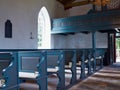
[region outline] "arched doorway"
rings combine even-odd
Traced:
[[[50,49],[51,47],[51,26],[50,19],[47,9],[44,7],[42,7],[39,13],[38,18],[38,49]]]

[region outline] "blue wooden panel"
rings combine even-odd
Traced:
[[[36,79],[39,86],[40,87],[39,90],[47,90],[47,55],[53,55],[58,56],[57,64],[58,66],[58,71],[56,72],[58,76],[59,82],[58,80],[57,90],[65,90],[65,66],[65,52],[63,51],[71,51],[73,52],[72,63],[71,72],[72,70],[72,76],[71,80],[70,85],[76,82],[76,56],[79,55],[81,58],[81,77],[79,78],[84,79],[86,75],[85,72],[86,65],[88,66],[88,73],[90,76],[91,72],[91,68],[92,68],[90,59],[92,58],[96,58],[96,56],[100,56],[99,55],[103,57],[106,49],[102,48],[97,49],[95,48],[87,48],[85,49],[58,49],[46,50],[42,50],[42,53],[41,50],[32,50],[34,51],[26,50],[21,50],[18,52],[20,53],[14,52],[18,50],[10,50],[14,53],[9,53],[4,55],[3,53],[2,57],[0,54],[0,58],[5,60],[6,59],[11,59],[12,62],[11,63],[9,67],[5,69],[3,76],[4,76],[7,81],[6,86],[5,85],[4,89],[0,89],[1,90],[5,90],[9,89],[14,90],[20,89],[16,86],[18,86],[18,61],[22,58],[20,57],[40,57],[40,61],[37,65],[38,73],[39,74]],[[95,71],[96,69],[95,64],[96,66],[96,61],[93,62],[94,66],[93,67]],[[86,64],[85,62],[86,59],[88,59],[88,61]],[[104,67],[102,66],[103,61],[101,61],[101,67]],[[21,69],[19,66],[19,70],[21,71]],[[22,63],[20,62],[19,62],[20,65]],[[80,52],[79,54],[76,53]],[[14,74],[14,75],[12,74],[13,72]],[[8,51],[10,51],[9,49]],[[81,53],[82,51],[82,55]],[[5,51],[6,53],[6,50]],[[4,58],[5,57],[7,58]],[[12,81],[14,82],[11,82]]]
[[[88,61],[88,75],[91,75],[93,73],[91,71],[92,67],[90,66],[92,66],[91,62],[92,56],[92,50],[89,50]]]
[[[9,53],[11,55],[11,57],[10,56],[8,56],[8,54],[7,55],[8,57],[6,57],[8,59],[8,57],[10,57],[9,59],[11,60],[11,62],[9,66],[3,70],[3,76],[5,80],[5,83],[3,86],[0,90],[18,90],[18,64],[17,64],[18,62],[17,62],[18,61],[18,55],[17,52],[13,52],[12,54]],[[5,56],[4,54],[3,56]],[[5,57],[4,58],[5,58]]]
[[[102,12],[90,14],[78,16],[76,16],[65,18],[55,19],[53,20],[52,29],[51,33],[53,34],[62,33],[74,33],[84,31],[89,31],[104,30],[108,30],[113,29],[117,27],[120,27],[120,10],[115,10],[117,11],[112,11]]]
[[[72,76],[70,84],[74,84],[75,83],[77,79],[76,74],[76,50],[72,51],[75,53],[73,53],[72,64],[71,70],[72,72]]]
[[[24,72],[33,72],[34,74],[35,70],[37,70],[37,64],[38,63],[40,62],[42,55],[40,51],[35,52],[37,51],[19,51],[18,55],[19,69],[20,73],[21,71]],[[36,64],[35,66],[31,67],[32,65],[31,66],[32,62],[34,64]],[[26,64],[25,66],[23,65]],[[26,62],[28,63],[25,63]],[[36,67],[36,68],[35,69],[35,67]]]
[[[57,90],[65,90],[65,73],[64,60],[64,52],[62,51],[61,50],[59,54],[60,56],[58,61],[58,65],[59,69],[57,73],[59,80],[57,87]]]
[[[96,53],[95,51],[96,55],[96,57],[98,57],[100,61],[100,69],[103,68],[103,60],[105,53],[107,50],[108,49],[96,49]]]
[[[41,54],[42,56],[41,61],[40,59],[40,63],[39,63],[37,68],[38,68],[39,75],[37,77],[37,82],[39,86],[39,90],[48,90],[47,87],[48,89],[47,84],[47,58],[46,54],[47,56],[46,52],[45,52]]]
[[[85,50],[82,50],[83,54],[82,54],[81,67],[81,72],[80,79],[84,79],[85,77]]]
[[[46,54],[47,56],[46,52],[42,51],[19,51],[18,55],[19,69],[20,72],[30,72],[35,73],[36,70],[38,73],[38,76],[35,78],[39,86],[39,90],[47,90],[47,65]],[[27,67],[30,63],[30,66],[32,67],[29,67],[25,68],[24,66],[24,69],[22,64],[24,64],[20,61],[24,60],[22,61],[27,60],[28,60],[26,64]],[[35,62],[33,61],[37,60],[37,62]],[[34,65],[33,67],[32,62]],[[36,69],[35,68],[36,66]]]

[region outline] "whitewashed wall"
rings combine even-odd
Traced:
[[[64,35],[57,35],[53,36],[56,38],[54,39],[56,43],[55,45],[55,48],[69,48],[67,49],[72,48],[92,48],[92,33],[86,34],[81,33],[77,33],[73,35],[62,36]],[[95,33],[96,35],[96,39],[95,37],[96,44],[96,48],[107,48],[108,47],[107,44],[108,43],[107,39],[108,41],[107,37],[107,33],[103,33],[97,32]]]
[[[61,35],[55,36],[53,37],[58,39],[54,41],[54,44],[55,48],[92,48],[92,34],[90,33],[88,34],[78,33],[74,35],[70,35],[64,36],[64,37]],[[88,14],[89,10],[93,9],[92,8],[92,5],[90,4],[86,5],[84,5],[82,6],[70,8],[71,9],[67,10],[68,16],[75,16]],[[104,33],[96,32],[96,47],[99,48],[106,48],[109,46],[107,46],[108,44],[107,33]],[[63,39],[63,42],[59,42],[57,41],[62,41]],[[63,38],[62,39],[58,37],[63,37]],[[60,39],[62,40],[57,40]]]
[[[70,42],[68,41],[67,40],[67,36],[63,35],[53,35],[54,40],[53,38],[54,42],[54,46],[52,48],[59,49],[63,48],[62,49],[66,48],[66,46],[67,42]]]
[[[91,5],[87,5],[79,7],[71,8],[70,10],[66,10],[65,12],[63,5],[62,5],[58,2],[55,0],[0,0],[0,49],[36,49],[37,47],[37,24],[38,14],[41,8],[44,6],[47,8],[49,14],[51,19],[55,18],[59,18],[63,17],[81,15],[85,14],[91,9]],[[52,48],[78,48],[91,47],[91,34],[83,34],[79,33],[79,34],[65,36],[61,35],[53,35],[51,45],[52,43]],[[8,19],[10,19],[12,23],[13,26],[12,35],[13,33],[12,38],[5,38],[4,34],[5,32],[5,26],[4,28],[5,21]],[[96,42],[98,42],[98,46],[99,48],[102,44],[102,47],[106,47],[107,45],[106,41],[108,40],[106,39],[105,40],[99,32],[99,36],[97,36]],[[31,31],[33,35],[33,39],[30,39],[30,35]],[[104,38],[108,37],[107,36],[103,34]],[[103,41],[102,42],[102,43],[99,42]]]
[[[108,46],[108,34],[106,33],[102,33],[96,32],[96,47],[99,48],[107,48]]]
[[[38,14],[41,8],[44,6],[47,8],[50,15],[51,19],[54,18],[65,17],[66,15],[66,14],[62,5],[55,0],[0,0],[0,49],[7,49],[5,48],[12,49],[20,48],[25,49],[32,49],[37,48],[37,24]],[[4,36],[5,30],[4,24],[7,19],[10,19],[12,23],[13,26],[12,35],[13,33],[12,38],[5,38]],[[30,39],[30,35],[31,31],[33,34],[33,39]]]
[[[68,11],[68,15],[71,16],[86,15],[84,14],[87,14],[90,10],[91,8],[92,10],[92,4],[87,4],[89,5],[84,5],[77,7],[79,6],[71,8],[68,10],[66,11]]]
[[[67,38],[68,44],[67,42],[67,46],[69,46],[69,48],[92,48],[92,40],[91,33],[89,34],[78,33],[74,35],[69,35]]]

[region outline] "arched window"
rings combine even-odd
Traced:
[[[50,19],[47,9],[44,7],[42,7],[39,13],[38,18],[38,49],[50,49],[51,47],[51,32],[50,34],[51,30],[50,31],[51,27]]]

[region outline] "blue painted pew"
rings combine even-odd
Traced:
[[[92,68],[93,64],[92,53],[93,53],[91,48],[90,50],[89,48],[88,53],[89,51],[88,58],[88,64],[87,62],[88,70],[88,75],[91,75],[92,73]]]
[[[71,64],[70,69],[72,73],[72,76],[70,81],[70,85],[72,85],[77,81],[76,78],[76,74],[77,68],[76,70],[77,62],[81,61],[81,64],[79,64],[80,68],[81,68],[80,79],[84,79],[86,77],[85,70],[86,66],[88,69],[88,75],[89,75],[93,72],[91,72],[92,67],[94,67],[94,61],[91,61],[91,58],[96,58],[97,56],[102,55],[102,57],[104,53],[104,49],[96,49],[94,53],[93,50],[94,49],[71,49],[69,50],[65,49],[59,50],[61,49],[56,50],[52,49],[54,50],[32,50],[34,51],[26,50],[25,51],[23,50],[18,52],[11,51],[13,52],[12,54],[10,53],[7,57],[10,55],[11,57],[8,58],[14,59],[13,60],[15,64],[13,64],[10,66],[12,71],[14,72],[16,76],[14,76],[16,81],[13,86],[11,83],[6,83],[4,84],[7,86],[0,88],[0,90],[6,90],[9,88],[7,87],[12,88],[12,86],[16,87],[11,90],[15,90],[19,89],[18,86],[18,69],[17,64],[19,63],[19,72],[23,72],[34,73],[35,77],[33,76],[32,80],[33,79],[35,79],[37,82],[39,86],[39,90],[47,90],[47,77],[49,74],[56,73],[58,77],[59,81],[58,80],[57,90],[64,90],[66,89],[65,82],[65,65],[68,63],[64,60],[71,58],[70,59]],[[28,67],[21,67],[22,61],[26,61],[27,62],[28,58],[31,62],[33,60],[33,56],[37,62],[31,67],[35,66],[38,68],[34,67],[34,69],[30,67],[31,65]],[[9,75],[10,79],[12,77],[12,73],[10,73],[9,68],[10,67],[6,67],[9,69],[5,69],[4,75],[3,75],[4,77]],[[55,72],[52,71],[52,72],[47,69],[50,68],[54,68],[57,67],[57,71]],[[26,78],[31,79],[27,77],[29,76],[23,77],[22,77],[19,75],[20,78]],[[5,78],[7,82],[10,80]],[[52,59],[54,62],[53,64],[51,61]],[[68,52],[67,54],[64,52]],[[3,58],[3,54],[1,57]],[[66,57],[67,55],[68,57],[68,58]],[[87,61],[87,62],[84,61],[88,60]],[[15,58],[10,58],[13,57]],[[19,62],[17,62],[18,60]],[[102,61],[101,63],[103,63]],[[11,82],[11,80],[9,81]],[[70,55],[72,56],[69,56]],[[95,56],[96,54],[96,57]],[[68,61],[69,63],[69,60]],[[49,63],[50,62],[52,63]],[[28,68],[30,69],[27,69]]]
[[[107,49],[103,48],[105,49],[96,49],[95,54],[96,52],[96,64],[100,66],[99,70],[100,69],[103,68],[103,60],[105,53]]]
[[[72,76],[70,83],[70,84],[74,84],[75,83],[77,79],[76,72],[76,67],[77,57],[76,59],[77,54],[76,50],[73,50],[73,53],[72,64],[71,68]]]
[[[27,79],[32,79],[36,80],[38,85],[39,85],[39,90],[47,90],[47,65],[46,56],[46,52],[34,51],[22,51],[18,53],[18,57],[19,69],[19,78],[24,80]],[[26,61],[26,63],[25,63],[25,59]],[[26,64],[27,64],[28,65],[24,65]]]
[[[36,69],[34,68],[33,70],[29,70],[31,65],[28,68],[27,66],[28,70],[22,70],[21,63],[22,65],[21,59],[25,59],[23,61],[26,59],[29,60],[34,58],[34,60],[36,56],[36,58],[40,57],[40,58],[42,57],[39,51],[35,52],[19,52],[18,56],[19,62],[19,77],[22,79],[37,79],[38,85],[39,83],[39,90],[47,90],[47,76],[51,74],[56,73],[58,77],[59,81],[57,86],[57,90],[65,89],[65,81],[64,66],[64,55],[63,51],[59,50],[46,50],[46,59],[41,61],[42,62],[38,64],[38,70],[40,74],[39,73],[39,79],[36,78],[38,78],[35,74],[34,74]],[[30,73],[36,76],[28,77],[30,76],[24,76],[27,72],[28,74],[26,75],[30,75]],[[54,71],[56,66],[57,68],[58,66],[58,69],[55,73]],[[54,63],[49,63],[53,61],[54,61]],[[57,65],[55,62],[56,59]],[[51,69],[54,69],[54,70],[51,71]],[[35,64],[32,66],[36,66]],[[27,67],[22,67],[25,68]]]
[[[76,50],[74,49],[69,49],[67,50],[67,49],[62,51],[64,51],[64,55],[65,65],[64,63],[65,67],[65,70],[68,70],[66,71],[70,70],[71,72],[71,79],[69,85],[72,84],[74,84],[76,81]]]
[[[100,66],[100,68],[99,69],[103,67],[103,60],[104,54],[106,49],[102,48],[104,49],[101,48],[99,49],[95,49],[97,50],[91,49],[79,49],[77,52],[77,58],[80,62],[79,61],[79,65],[77,63],[77,66],[81,66],[80,67],[81,69],[81,73],[80,78],[83,79],[87,76],[87,75],[91,75],[93,73],[97,70],[96,67],[97,69],[96,65],[97,61],[96,63],[96,58],[97,60],[99,56],[100,57],[102,58],[99,58]],[[86,67],[87,69],[87,74],[86,76],[85,70],[86,72]]]
[[[56,50],[47,50],[47,56],[48,60],[47,58],[48,67],[51,68],[49,67],[55,68],[53,67],[58,67],[58,72],[53,72],[49,71],[47,72],[52,74],[53,73],[57,73],[57,75],[59,79],[59,83],[57,87],[57,90],[59,90],[67,88],[66,86],[65,88],[65,80],[64,82],[65,78],[65,69],[70,69],[71,71],[72,76],[70,81],[69,85],[74,84],[76,81],[76,50],[74,49],[65,49],[59,50],[60,49]],[[72,64],[68,67],[65,66],[69,64],[70,63]],[[59,63],[60,59],[60,57],[62,61],[60,62]],[[53,60],[54,62],[55,63],[52,62]],[[51,65],[50,63],[51,61]],[[57,65],[56,63],[57,61]],[[51,56],[53,57],[50,57]]]
[[[47,56],[51,55],[49,56],[53,55],[51,56],[55,55],[56,57],[56,54],[58,58],[57,59],[57,63],[58,71],[56,73],[58,77],[59,81],[58,80],[57,90],[63,90],[61,89],[65,90],[65,73],[64,69],[65,71],[64,62],[64,52],[61,50],[47,50]],[[48,71],[48,73],[53,73],[49,71]],[[50,58],[49,60],[51,61]],[[48,60],[47,59],[47,61],[48,61]],[[52,65],[52,67],[53,67],[53,66]],[[54,71],[54,73],[55,73],[55,72]]]
[[[8,52],[10,53],[6,52],[1,52],[0,55],[0,64],[5,65],[3,66],[0,65],[1,70],[0,73],[2,73],[0,80],[1,85],[0,86],[0,90],[18,90],[18,70],[17,66],[18,68],[17,61],[18,61],[17,58],[18,60],[17,56],[17,52],[11,52],[13,53]]]
[[[89,57],[89,60],[88,60],[88,74],[90,74],[94,72],[97,70],[101,69],[101,68],[103,68],[103,58],[104,58],[104,55],[106,50],[106,48],[98,48],[94,50],[94,49],[89,49],[89,54],[88,57]],[[98,68],[98,65],[100,68]],[[91,70],[93,70],[91,71]],[[92,72],[92,71],[94,71]],[[98,69],[97,68],[98,68]]]

